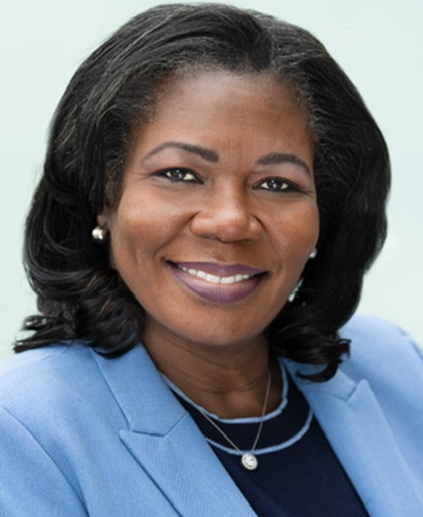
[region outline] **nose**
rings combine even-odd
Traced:
[[[206,194],[206,195],[191,221],[191,231],[197,236],[217,239],[223,242],[233,242],[245,240],[255,240],[260,237],[262,229],[260,221],[254,212],[252,200],[249,198],[248,193],[236,189],[232,189],[225,192],[220,191]]]

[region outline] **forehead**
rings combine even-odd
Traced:
[[[233,135],[237,134],[241,137],[254,136],[254,142],[264,138],[268,139],[272,129],[276,138],[283,130],[285,139],[289,136],[291,140],[301,139],[314,140],[309,129],[307,111],[290,85],[272,73],[233,73],[225,70],[195,71],[178,71],[178,73],[163,80],[156,91],[153,108],[146,119],[139,121],[133,128],[132,143],[141,136],[146,139],[153,135],[169,133],[191,133],[190,139],[194,133],[200,138],[217,137],[216,130],[227,135],[232,131]]]
[[[236,90],[238,96],[230,98],[232,102],[237,99],[241,102],[248,96],[260,96],[262,101],[274,108],[282,103],[291,105],[295,109],[307,116],[307,109],[298,91],[286,80],[271,71],[261,72],[235,72],[223,69],[195,69],[184,68],[175,71],[165,77],[156,85],[153,106],[153,113],[157,112],[157,109],[165,103],[169,103],[181,98],[185,91],[189,95],[195,94],[196,99],[208,102],[221,100],[226,102],[230,97],[230,93]]]

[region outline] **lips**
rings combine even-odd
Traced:
[[[260,284],[266,275],[266,271],[242,265],[225,265],[203,262],[168,262],[175,277],[184,285],[192,291],[207,301],[218,303],[234,303],[242,300],[249,296]]]

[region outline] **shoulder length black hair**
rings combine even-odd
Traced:
[[[348,342],[339,338],[338,330],[353,313],[359,301],[363,277],[383,244],[386,232],[385,204],[389,188],[389,157],[383,137],[355,87],[319,41],[303,29],[262,14],[217,4],[190,5],[170,4],[153,8],[133,18],[96,50],[77,70],[58,107],[53,123],[43,172],[26,223],[24,261],[31,284],[37,295],[39,314],[26,318],[23,328],[31,334],[15,344],[15,351],[79,339],[112,357],[126,352],[138,343],[142,332],[144,312],[115,270],[109,266],[107,247],[93,242],[91,232],[104,205],[117,197],[128,148],[129,135],[134,123],[147,118],[154,107],[154,94],[161,80],[181,70],[227,70],[237,73],[271,72],[291,86],[308,113],[310,128],[316,143],[314,167],[321,225],[317,257],[304,268],[301,287],[294,301],[286,305],[268,329],[269,342],[275,352],[296,361],[323,365],[321,372],[311,377],[315,380],[326,380],[335,373],[343,353],[348,352]]]

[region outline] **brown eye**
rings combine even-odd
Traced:
[[[299,190],[293,185],[282,178],[276,177],[268,178],[260,183],[256,188],[263,189],[272,192],[282,192],[294,190]]]
[[[191,171],[187,169],[179,168],[175,168],[171,169],[164,170],[159,172],[158,175],[166,178],[173,182],[199,182],[198,177]]]

